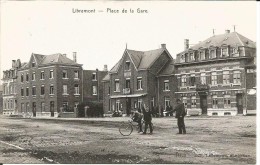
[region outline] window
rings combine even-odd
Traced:
[[[92,73],[92,80],[95,81],[97,80],[97,74],[96,73]]]
[[[53,70],[50,70],[50,77],[48,78],[53,79],[54,77],[54,75]]]
[[[165,80],[164,83],[164,89],[165,91],[169,91],[170,90],[169,87],[169,80]]]
[[[166,96],[164,98],[165,109],[166,111],[166,107],[169,106],[170,106],[170,97]]]
[[[79,85],[77,84],[74,85],[75,94],[78,95],[79,95]]]
[[[130,61],[126,61],[125,66],[125,70],[128,70],[126,71],[130,70]]]
[[[211,75],[211,84],[213,85],[217,85],[217,73],[216,72],[212,72]]]
[[[205,60],[205,53],[202,51],[199,52],[200,60]]]
[[[10,100],[10,109],[13,109],[13,100]]]
[[[26,73],[26,80],[28,83],[29,79],[29,75],[30,74]]]
[[[77,79],[79,78],[79,71],[74,71],[74,78]]]
[[[230,79],[229,71],[223,71],[223,84],[229,84],[230,82],[229,77]]]
[[[222,47],[221,52],[222,57],[227,57],[228,55],[228,48],[223,48]]]
[[[191,61],[195,61],[194,54],[195,53],[190,53],[190,59]]]
[[[140,108],[141,110],[142,106],[142,99],[140,98],[138,98],[138,108]]]
[[[41,102],[41,112],[45,112],[45,102]]]
[[[23,74],[21,74],[21,82],[23,82],[24,81]]]
[[[32,88],[32,95],[35,96],[36,94],[36,87],[34,85]]]
[[[210,57],[212,58],[216,58],[216,50],[210,50]]]
[[[41,71],[41,80],[45,79],[44,78],[44,71]]]
[[[25,89],[21,88],[21,96],[24,96],[24,90]]]
[[[65,101],[63,103],[63,110],[64,112],[68,112],[69,110],[68,103],[69,102]]]
[[[44,95],[45,93],[45,88],[43,84],[41,87],[41,95]]]
[[[196,78],[195,80],[195,75],[192,75],[190,78],[191,86],[195,86]]]
[[[201,73],[201,84],[206,84],[206,73]]]
[[[21,112],[23,113],[25,110],[24,103],[21,103]]]
[[[93,86],[92,89],[93,95],[97,95],[97,86]]]
[[[240,71],[234,71],[233,76],[233,83],[236,84],[240,84]]]
[[[53,112],[54,112],[54,101],[51,101],[50,104],[50,111]]]
[[[126,79],[126,88],[130,88],[130,79]]]
[[[54,86],[52,84],[50,87],[50,94],[53,95],[54,93]]]
[[[187,107],[187,97],[182,97],[182,102],[183,102],[185,107]]]
[[[196,108],[196,96],[192,96],[191,99],[191,108]]]
[[[74,108],[78,108],[79,102],[75,102],[74,104]]]
[[[68,77],[67,70],[63,70],[62,74],[62,78],[65,79],[69,78]]]
[[[36,80],[35,79],[35,72],[33,72],[32,77],[32,81]]]
[[[29,112],[29,107],[30,109],[29,103],[26,103],[26,112]]]
[[[231,104],[230,97],[229,95],[225,95],[224,98],[224,108],[231,108]]]
[[[120,110],[120,100],[117,100],[116,103],[116,110]]]
[[[116,92],[120,92],[120,87],[119,80],[115,80],[115,90]]]
[[[137,78],[137,90],[142,90],[143,89],[142,86],[142,78]]]
[[[181,56],[180,62],[185,62],[185,57],[186,56],[182,55]]]
[[[36,65],[35,61],[32,62],[32,67],[35,67]]]
[[[184,87],[186,86],[186,75],[183,75],[181,78],[181,86]]]
[[[218,100],[216,95],[212,96],[212,107],[213,109],[217,109],[218,107]]]
[[[29,87],[27,87],[26,90],[26,96],[29,96]]]
[[[67,85],[63,85],[63,95],[67,95],[68,93],[67,89]]]

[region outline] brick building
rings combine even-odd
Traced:
[[[252,112],[256,110],[256,97],[255,93],[256,85],[255,69],[256,43],[238,33],[227,30],[224,34],[219,35],[215,35],[189,48],[188,40],[184,41],[185,49],[183,52],[177,54],[175,66],[176,66],[176,76],[178,76],[178,86],[177,97],[181,98],[187,107],[189,115],[195,113],[213,115],[234,115]]]
[[[17,92],[16,88],[17,84],[17,71],[21,66],[21,62],[18,58],[18,60],[12,60],[12,68],[8,70],[3,71],[3,76],[2,80],[3,84],[2,83],[3,91],[2,95],[3,107],[3,115],[9,115],[16,114],[18,113],[17,108]]]
[[[108,72],[107,69],[106,64],[103,71],[97,70],[99,69],[93,70],[83,70],[83,85],[84,83],[83,92],[83,100],[86,101],[92,101],[103,102],[103,87],[102,80]]]
[[[137,109],[145,104],[151,107],[159,107],[169,104],[171,100],[174,100],[174,92],[176,85],[176,79],[173,74],[174,74],[174,68],[173,61],[172,57],[166,48],[166,44],[162,44],[162,47],[159,49],[147,51],[138,51],[127,49],[125,49],[122,57],[118,62],[109,72],[103,79],[104,91],[104,102],[103,106],[105,113],[112,113],[113,111],[120,110],[125,114],[130,114],[131,109]]]
[[[18,69],[18,82],[17,89],[18,97],[17,104],[19,112],[23,114],[28,112],[33,114],[33,116],[49,116],[53,117],[58,115],[59,112],[63,112],[74,113],[74,110],[81,101],[82,103],[82,65],[77,63],[76,58],[76,51],[73,54],[73,60],[67,58],[65,54],[42,55],[38,54],[32,54],[28,63],[24,65]]]

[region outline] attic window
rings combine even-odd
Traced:
[[[210,40],[208,41],[206,42],[209,43],[212,41]]]
[[[53,62],[55,60],[53,59],[49,62]]]
[[[227,36],[224,40],[224,41],[228,39],[228,38]]]
[[[36,64],[34,63],[36,62],[32,62],[32,67],[35,67]]]
[[[126,61],[125,66],[125,70],[130,70],[130,61]]]

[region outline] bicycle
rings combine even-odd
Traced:
[[[138,125],[133,124],[133,119],[128,120],[128,123],[126,123],[121,124],[120,128],[119,126],[119,131],[121,135],[125,136],[129,136],[133,131],[135,125],[138,131],[139,129],[139,125],[137,124]],[[142,119],[141,123],[141,127],[143,127],[143,123],[144,123]]]

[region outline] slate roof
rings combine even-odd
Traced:
[[[174,74],[175,69],[175,65],[174,67],[175,60],[173,58],[160,72],[158,76],[165,76]]]
[[[133,62],[135,66],[138,70],[144,69],[148,69],[156,60],[166,49],[162,48],[159,49],[158,49],[147,51],[139,51],[127,49],[126,48],[125,53],[128,53]],[[120,66],[122,59],[122,57],[110,71],[111,72],[117,72],[117,71]]]
[[[225,44],[228,45],[233,46],[231,47],[244,46],[249,47],[256,48],[256,43],[249,39],[236,32],[230,32],[232,33],[227,33],[213,36],[189,48],[189,49],[184,51],[180,53],[179,54],[187,52],[190,49],[194,50],[198,50],[200,48],[209,48],[210,46],[219,47]]]

